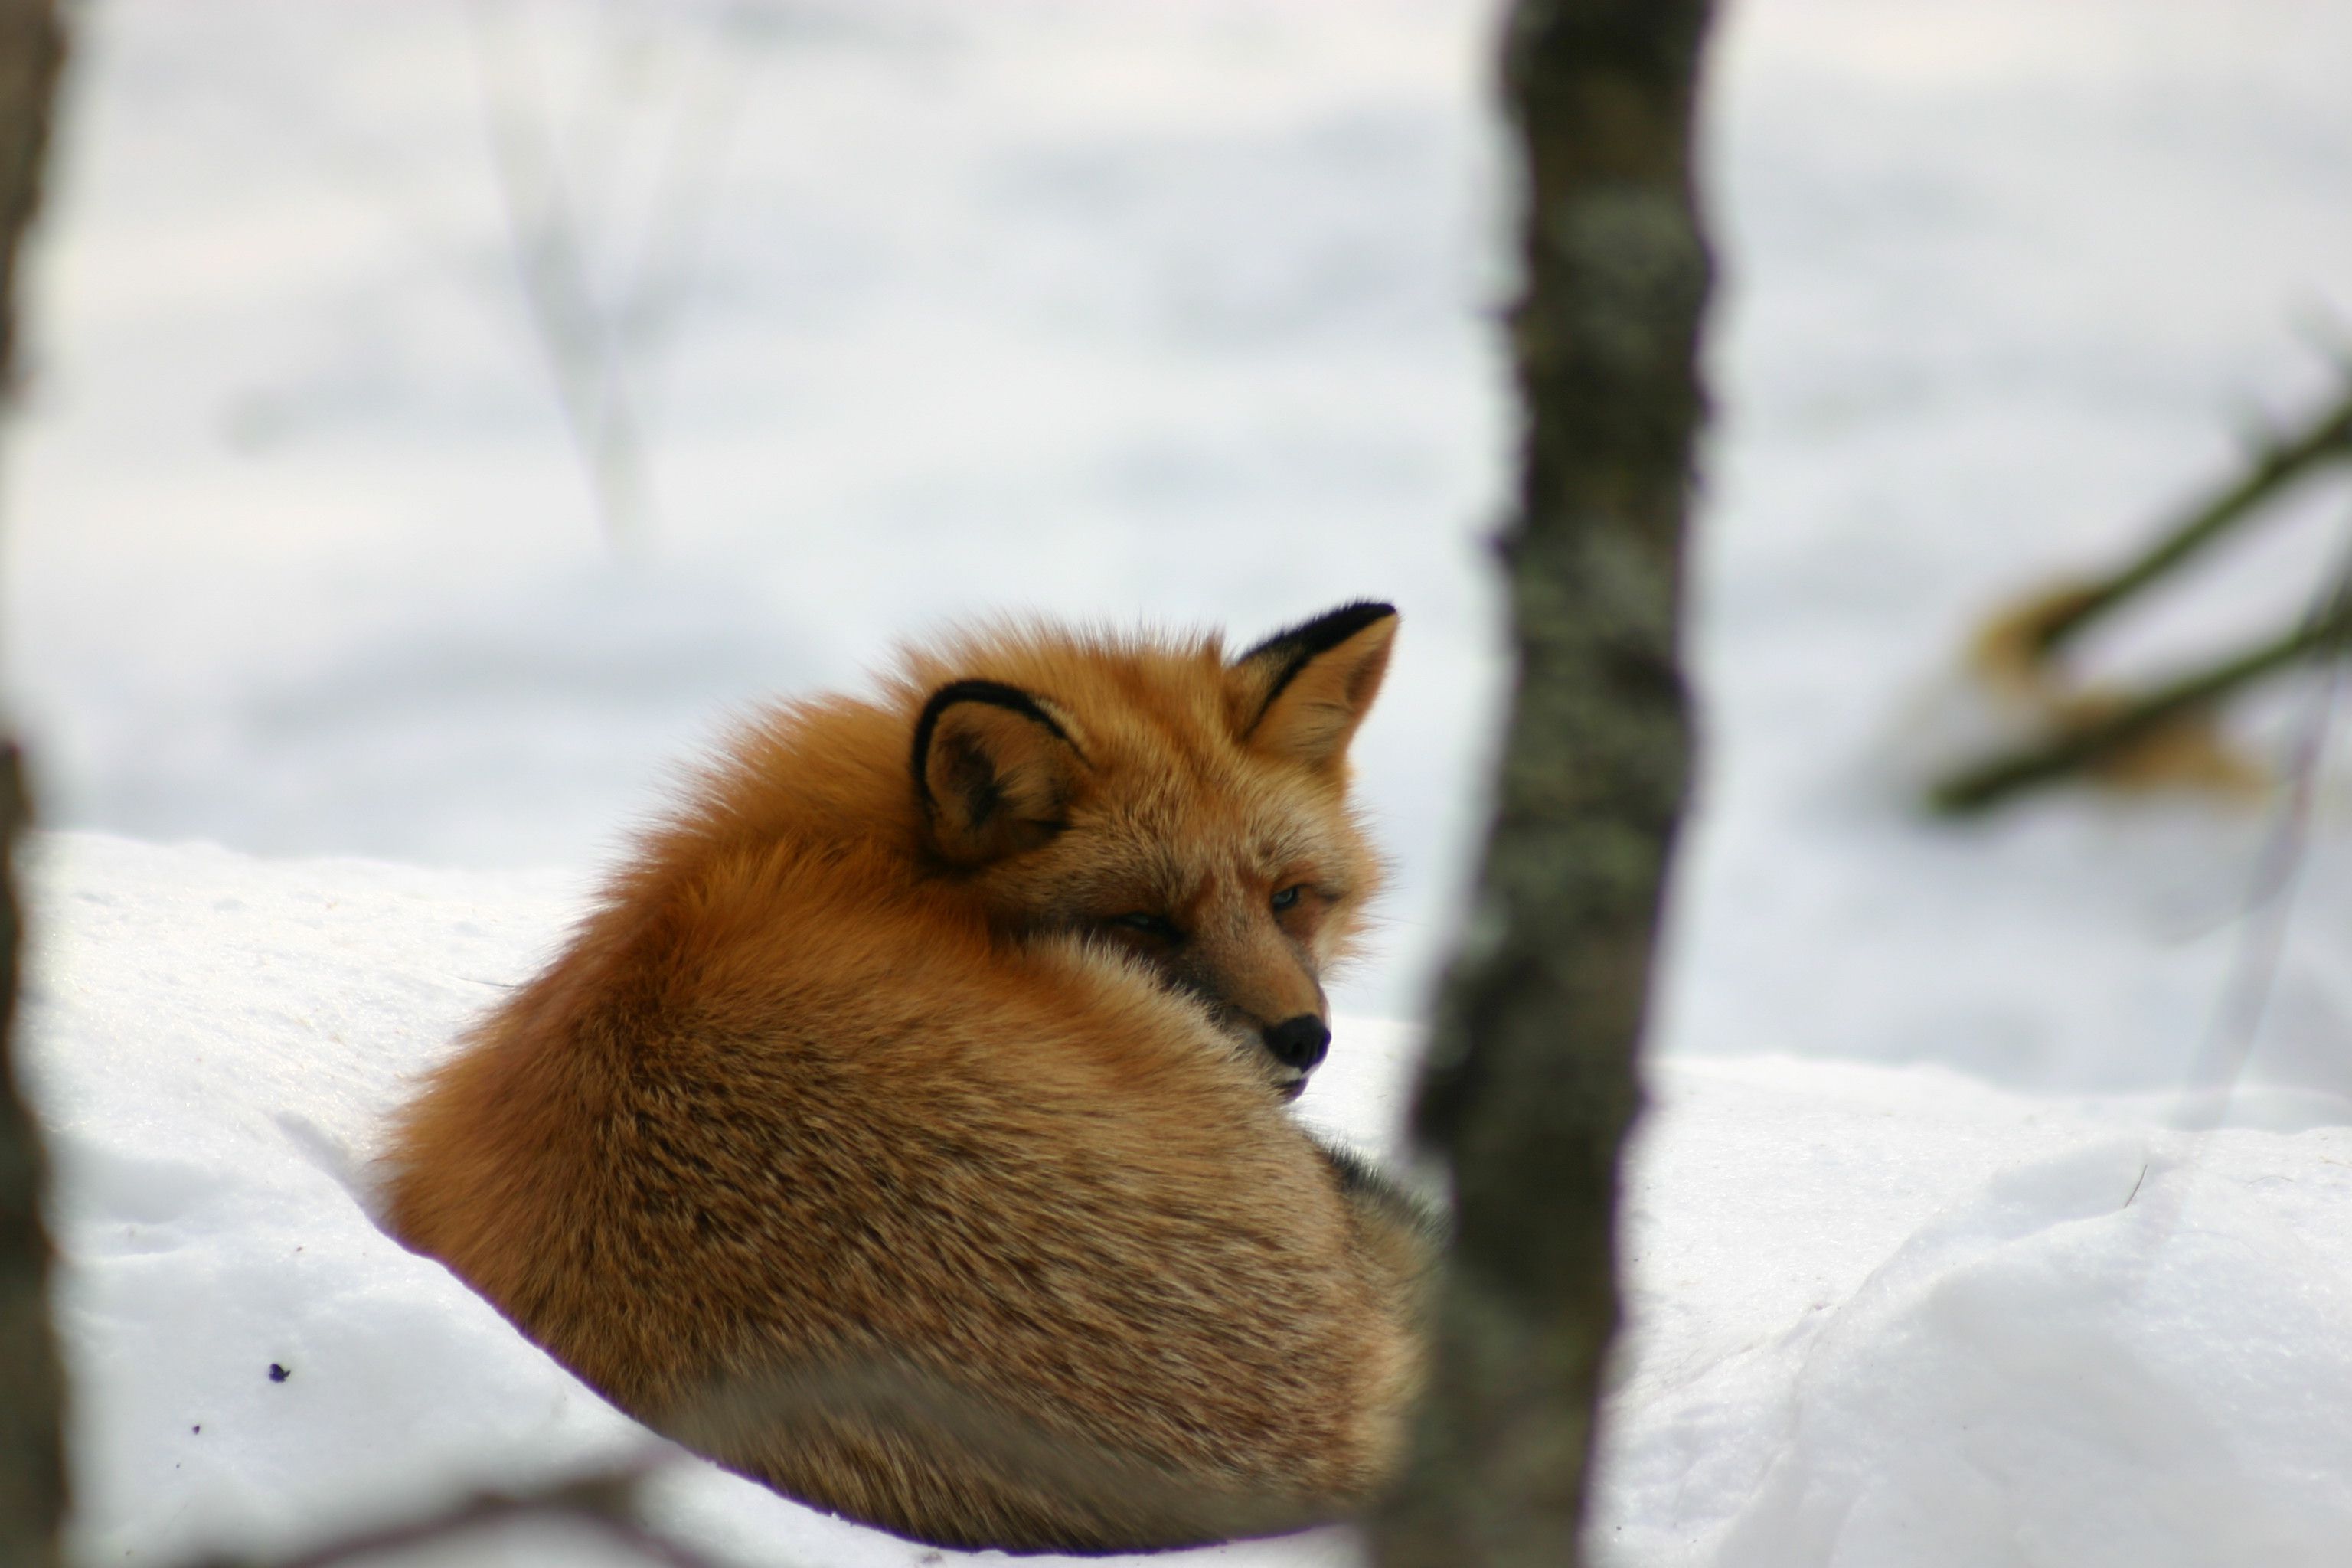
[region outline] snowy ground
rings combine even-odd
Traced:
[[[855,681],[900,636],[1002,608],[1262,630],[1359,594],[1402,604],[1400,664],[1360,745],[1364,780],[1399,866],[1386,949],[1341,998],[1359,1017],[1410,1018],[1446,942],[1496,679],[1496,599],[1480,541],[1506,489],[1508,419],[1486,313],[1503,289],[1482,8],[1449,0],[513,4],[114,0],[86,11],[1,526],[9,681],[52,825],[227,850],[66,836],[43,854],[35,1078],[61,1142],[87,1555],[143,1562],[226,1531],[290,1540],[327,1510],[607,1451],[626,1427],[363,1221],[360,1159],[403,1078],[548,943],[674,761],[760,693]],[[1635,1327],[1597,1526],[1628,1562],[1730,1563],[2322,1562],[2347,1534],[2342,1188],[2352,1075],[2352,844],[2341,773],[2330,779],[2244,1071],[2221,998],[2259,945],[2239,918],[2265,819],[2206,802],[2055,800],[1964,833],[1921,824],[1900,792],[1955,730],[1940,669],[1988,604],[2116,549],[2230,457],[2239,426],[2307,408],[2329,373],[2298,331],[2352,339],[2352,12],[2317,0],[1753,0],[1727,8],[1710,80],[1708,174],[1726,276],[1692,641],[1709,751],[1675,904],[1659,1100],[1635,1187]],[[584,284],[642,441],[639,500],[608,542],[521,299],[490,127],[522,171],[548,127],[578,215]],[[2289,609],[2342,531],[2341,484],[2092,657],[2138,669],[2242,636]],[[912,1557],[688,1466],[667,1484],[680,1526],[744,1564]],[[1381,1137],[1406,1033],[1369,1024],[1316,1095],[1336,1121]],[[1226,1553],[1263,1562],[1346,1561],[1330,1535]],[[2275,747],[2303,717],[2292,696],[2259,717],[2250,743]]]
[[[1669,1063],[1630,1184],[1631,1339],[1593,1528],[1604,1561],[1630,1564],[2065,1564],[2074,1568],[2336,1563],[2352,1521],[2352,1352],[2339,1328],[2352,1308],[2352,1130],[2157,1131],[2158,1103],[2025,1098],[1942,1070],[1764,1058]],[[40,848],[42,944],[28,978],[36,1074],[62,1176],[63,1321],[75,1384],[80,1561],[170,1563],[217,1542],[294,1546],[322,1528],[394,1518],[457,1492],[626,1458],[645,1438],[436,1266],[401,1251],[369,1222],[369,1161],[384,1112],[491,988],[529,973],[572,907],[558,888],[522,878],[344,860],[286,862],[68,834]],[[654,1519],[724,1563],[913,1565],[939,1556],[810,1511],[688,1458],[661,1472]],[[1315,1122],[1392,1151],[1411,1032],[1343,1019],[1332,1062],[1301,1103]],[[1188,1553],[1236,1567],[1347,1568],[1357,1557],[1345,1531]],[[465,1563],[593,1562],[581,1542],[520,1537],[446,1557]]]

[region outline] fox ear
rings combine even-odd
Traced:
[[[1040,846],[1060,833],[1083,757],[1056,717],[1039,698],[1000,682],[974,679],[952,682],[931,694],[915,725],[911,762],[914,784],[927,827],[937,849],[950,860],[976,866]]]
[[[1320,770],[1337,765],[1376,696],[1384,676],[1398,621],[1394,607],[1387,604],[1359,602],[1275,635],[1241,656],[1229,671],[1236,734],[1249,749]]]

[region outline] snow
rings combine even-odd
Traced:
[[[1637,1162],[1630,1205],[1634,1335],[1611,1408],[1615,1422],[1599,1510],[1610,1562],[1720,1564],[2330,1563],[2337,1560],[2352,1508],[2352,1447],[2339,1419],[2352,1391],[2352,1356],[2336,1328],[2352,1299],[2341,1217],[2352,1192],[2352,1130],[2337,1124],[2291,1134],[2237,1129],[2198,1134],[2153,1130],[2110,1099],[2074,1105],[1996,1092],[1947,1072],[1768,1059],[1675,1063]]]
[[[77,75],[33,302],[30,376],[8,452],[5,565],[7,684],[42,786],[26,1075],[56,1143],[81,1561],[161,1561],[211,1544],[284,1545],[473,1487],[565,1472],[638,1451],[636,1431],[368,1221],[368,1159],[383,1113],[471,1013],[544,956],[679,763],[764,693],[856,684],[898,638],[1004,608],[1261,632],[1358,595],[1402,604],[1400,662],[1360,745],[1362,784],[1397,865],[1381,949],[1339,994],[1349,1021],[1302,1113],[1394,1151],[1415,1016],[1449,941],[1500,679],[1499,602],[1482,541],[1507,494],[1510,416],[1490,314],[1507,287],[1483,8],[1451,0],[613,4],[117,0],[77,12]],[[1905,793],[1987,718],[1949,662],[1989,606],[2116,554],[2230,462],[2246,428],[2291,422],[2326,395],[2351,311],[2352,12],[2315,0],[1756,0],[1725,7],[1709,72],[1706,170],[1725,275],[1691,637],[1707,749],[1673,909],[1652,1100],[1630,1181],[1631,1330],[1612,1395],[1593,1534],[1605,1562],[1702,1564],[2332,1563],[2352,1521],[2343,1182],[2352,1164],[2352,846],[2344,770],[2325,773],[2277,948],[2244,912],[2273,814],[2194,797],[2056,797],[1965,830],[1921,822]],[[550,141],[578,216],[583,297],[636,422],[643,486],[609,539],[523,303],[491,128]],[[2340,480],[2086,651],[2095,673],[2149,672],[2276,625],[2341,543]],[[730,1563],[917,1563],[926,1555],[677,1458],[656,1483],[661,1520]],[[1202,1554],[1251,1564],[1353,1563],[1335,1531]],[[2236,738],[2276,756],[2312,717],[2307,688],[2259,705]],[[593,1563],[593,1543],[505,1534],[456,1562]],[[2224,997],[2267,973],[2252,1028]]]
[[[1698,1564],[2332,1563],[2352,1519],[2352,1351],[2336,1329],[2352,1308],[2352,1126],[2179,1132],[2156,1126],[2147,1100],[2021,1097],[1936,1068],[1693,1057],[1662,1066],[1628,1187],[1632,1338],[1614,1394],[1595,1533],[1606,1562]],[[554,879],[341,860],[280,861],[71,833],[41,841],[26,1026],[59,1176],[60,1317],[75,1391],[78,1560],[171,1562],[218,1544],[287,1548],[488,1485],[517,1485],[639,1457],[649,1441],[438,1267],[400,1250],[370,1220],[370,1163],[384,1114],[488,994],[542,961],[575,903]],[[916,1564],[929,1553],[787,1502],[688,1456],[657,1470],[652,1518],[722,1563]],[[1343,1018],[1333,1058],[1300,1104],[1309,1121],[1395,1155],[1412,1031]],[[1189,1553],[1227,1563],[1340,1568],[1358,1560],[1348,1531]],[[448,1561],[574,1563],[589,1546],[509,1534]]]
[[[439,1265],[404,1252],[372,1221],[372,1161],[383,1119],[487,997],[544,961],[573,906],[551,879],[343,860],[263,861],[213,847],[163,847],[105,836],[63,834],[38,845],[37,944],[26,977],[31,1089],[51,1138],[65,1276],[58,1305],[75,1399],[76,1550],[83,1562],[179,1562],[207,1547],[292,1550],[340,1528],[389,1521],[485,1487],[514,1486],[633,1460],[656,1449],[647,1436],[534,1348]],[[667,1529],[726,1563],[915,1564],[938,1555],[792,1503],[673,1450],[657,1473],[652,1514]],[[1374,1025],[1346,1031],[1370,1049],[1301,1102],[1309,1117],[1376,1134],[1394,1122],[1407,1032]],[[1203,1554],[1234,1563],[1341,1568],[1354,1558],[1346,1532],[1328,1531]],[[515,1553],[452,1561],[576,1563],[582,1543],[521,1538],[501,1543]]]

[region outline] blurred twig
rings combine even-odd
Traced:
[[[484,89],[484,104],[493,165],[509,222],[521,290],[567,426],[587,471],[608,543],[617,546],[635,534],[644,501],[642,445],[625,358],[594,300],[574,202],[565,186],[546,121],[542,99],[527,72],[511,69],[511,55],[494,37],[486,0],[470,6]]]
[[[2169,574],[2251,516],[2266,500],[2297,479],[2329,462],[2352,458],[2352,390],[2291,436],[2276,438],[2256,451],[2237,478],[2206,499],[2162,533],[2155,544],[2127,566],[2099,582],[2054,598],[2031,637],[2032,650],[2044,658],[2104,616]]]
[[[649,383],[655,381],[656,360],[666,345],[692,286],[721,163],[728,146],[730,123],[740,104],[741,86],[738,55],[723,40],[740,25],[741,5],[724,11],[716,27],[721,40],[701,52],[702,68],[677,93],[682,107],[673,120],[647,212],[632,281],[616,311],[616,331]]]
[[[2285,786],[2253,869],[2244,905],[2244,923],[2225,990],[2204,1046],[2194,1087],[2212,1092],[2201,1113],[2205,1126],[2219,1124],[2228,1092],[2234,1087],[2254,1048],[2287,942],[2296,884],[2305,860],[2316,788],[2344,680],[2342,659],[2335,660],[2293,736],[2283,773]],[[2314,626],[2335,628],[2336,651],[2341,652],[2352,620],[2352,547],[2347,547],[2328,593],[2315,606],[2309,619]]]
[[[353,1532],[290,1556],[266,1560],[267,1568],[331,1568],[390,1552],[442,1542],[482,1529],[525,1521],[572,1524],[594,1530],[648,1562],[672,1568],[713,1568],[712,1561],[643,1522],[636,1509],[641,1484],[660,1461],[656,1459],[630,1464],[588,1476],[519,1491],[486,1491],[460,1500],[441,1510],[395,1523]],[[262,1560],[215,1556],[199,1568],[262,1568]]]
[[[507,215],[521,291],[569,433],[583,464],[608,544],[622,547],[644,534],[650,508],[644,395],[649,361],[675,319],[708,202],[704,169],[714,156],[732,93],[709,91],[707,82],[684,91],[658,170],[635,265],[604,300],[596,288],[599,251],[610,251],[603,190],[568,184],[552,108],[532,62],[507,38],[501,0],[475,0],[470,7],[491,160]],[[592,99],[584,111],[583,158],[595,176],[610,176],[612,114],[601,99]]]
[[[1930,805],[1944,815],[1968,815],[1989,808],[2013,795],[2121,752],[2260,679],[2306,660],[2341,656],[2352,626],[2352,609],[2331,597],[2328,611],[2288,633],[2142,693],[2104,704],[2102,710],[2050,738],[1958,773],[1930,789]]]
[[[733,1374],[652,1423],[677,1444],[591,1475],[514,1490],[486,1490],[410,1518],[352,1531],[290,1555],[263,1558],[230,1553],[198,1560],[187,1568],[334,1568],[511,1523],[567,1524],[592,1531],[665,1568],[719,1568],[715,1561],[644,1521],[640,1506],[644,1483],[688,1449],[787,1495],[804,1495],[772,1468],[783,1447],[811,1453],[871,1451],[877,1439],[930,1457],[975,1510],[1026,1507],[1049,1498],[1053,1511],[1110,1540],[1141,1537],[1202,1543],[1291,1531],[1324,1519],[1318,1498],[1240,1487],[1211,1468],[1121,1450],[1086,1432],[1083,1422],[1057,1428],[1003,1408],[949,1377],[893,1358],[846,1365],[793,1365]],[[888,1530],[903,1526],[869,1514],[858,1516]],[[997,1543],[984,1537],[961,1543],[975,1551]]]
[[[1943,815],[1980,812],[2032,787],[2094,767],[2116,777],[2156,777],[2244,784],[2256,774],[2221,743],[2210,717],[2223,700],[2280,671],[2344,652],[2352,611],[2331,588],[2303,625],[2189,673],[2141,691],[2118,693],[2070,688],[2054,656],[2066,642],[2180,567],[2245,521],[2295,480],[2329,463],[2352,459],[2352,389],[2298,429],[2260,447],[2236,479],[2191,509],[2131,563],[2098,582],[2042,594],[1995,616],[1977,639],[1979,672],[2034,708],[2047,732],[2014,750],[1956,771],[1928,789],[1928,805]]]

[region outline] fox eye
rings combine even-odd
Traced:
[[[1164,916],[1143,911],[1136,911],[1111,917],[1108,923],[1119,928],[1150,935],[1172,942],[1181,941],[1182,933],[1173,921]]]
[[[1285,911],[1297,905],[1302,893],[1303,885],[1291,885],[1274,893],[1270,900],[1271,909],[1277,912]]]

